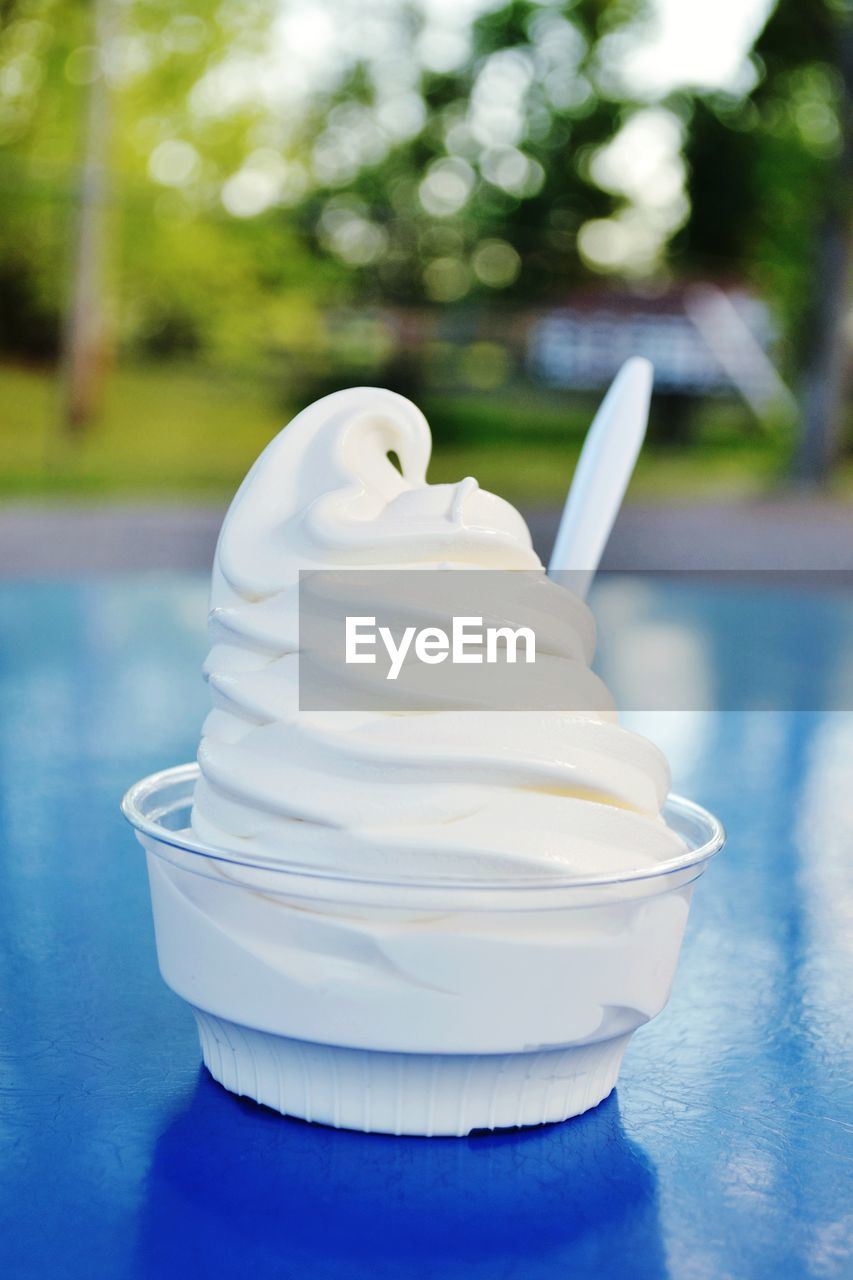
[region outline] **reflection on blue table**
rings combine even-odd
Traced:
[[[241,1257],[249,1268],[269,1275],[284,1264],[294,1276],[365,1278],[415,1275],[422,1278],[523,1276],[532,1280],[554,1276],[607,1274],[620,1257],[633,1258],[632,1276],[665,1277],[654,1174],[643,1151],[625,1138],[615,1097],[574,1124],[457,1139],[392,1139],[309,1126],[224,1094],[204,1073],[189,1100],[158,1140],[149,1176],[135,1263],[140,1275],[216,1274],[223,1257]]]
[[[431,1141],[340,1133],[291,1121],[225,1094],[201,1071],[191,1016],[158,979],[142,857],[115,806],[124,786],[149,770],[191,758],[208,699],[198,673],[204,653],[205,584],[194,578],[145,577],[101,582],[2,587],[3,646],[0,652],[0,842],[4,875],[0,920],[3,955],[0,1050],[0,1270],[9,1276],[94,1277],[223,1276],[419,1280],[467,1275],[502,1280],[667,1276],[677,1280],[795,1280],[853,1275],[851,1044],[853,1040],[853,858],[853,715],[836,713],[658,714],[641,719],[673,759],[676,787],[720,814],[730,831],[730,845],[698,887],[671,1005],[629,1047],[618,1092],[587,1117],[539,1130]],[[728,624],[709,586],[703,610],[691,599],[690,620],[706,626],[707,679],[732,680],[722,628]],[[770,594],[762,604],[785,661],[803,660],[801,609]],[[851,652],[846,602],[828,595],[819,602],[824,629]],[[678,604],[665,583],[646,605],[642,623],[677,616]]]

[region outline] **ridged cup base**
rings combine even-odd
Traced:
[[[288,1116],[352,1130],[426,1136],[462,1136],[474,1130],[519,1127],[560,1121],[584,1112],[600,1103],[613,1090],[629,1035],[578,1047],[500,1055],[409,1054],[344,1048],[306,1042],[254,1030],[194,1009],[204,1062],[214,1079],[233,1093],[251,1098]]]

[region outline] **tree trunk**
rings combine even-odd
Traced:
[[[850,124],[853,107],[853,33],[846,22],[839,34],[837,63],[843,86],[839,108],[844,136],[840,156],[832,182],[830,204],[820,235],[816,266],[817,275],[801,393],[802,428],[796,462],[796,479],[809,486],[823,486],[828,479],[841,448],[847,357],[846,317],[850,298],[850,194],[853,187],[853,131]]]
[[[109,97],[102,64],[89,88],[84,135],[84,153],[73,237],[71,279],[63,332],[61,363],[61,429],[66,438],[79,439],[98,407],[103,379],[106,339],[104,304],[104,283],[108,152],[110,133]],[[94,0],[94,44],[99,53],[105,47],[112,0]]]

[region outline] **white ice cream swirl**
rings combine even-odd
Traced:
[[[412,403],[388,391],[359,387],[329,396],[302,412],[265,450],[248,473],[225,519],[214,564],[210,620],[211,649],[205,668],[214,704],[202,733],[192,824],[196,836],[212,845],[349,874],[523,879],[635,868],[676,856],[684,848],[659,815],[670,782],[666,761],[649,741],[618,726],[614,711],[299,712],[297,578],[300,569],[500,568],[542,571],[524,521],[510,505],[466,479],[456,485],[427,485],[425,477],[431,443],[428,423]],[[565,642],[583,705],[612,706],[605,689],[589,670],[595,630],[586,605],[573,601],[574,632]],[[402,471],[388,458],[396,452]]]

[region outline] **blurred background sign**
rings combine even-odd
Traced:
[[[711,286],[686,294],[670,290],[647,299],[636,295],[594,294],[544,316],[533,329],[530,354],[531,369],[550,385],[575,389],[599,388],[608,382],[631,354],[645,355],[655,366],[655,387],[660,391],[676,390],[699,396],[741,390],[758,405],[767,402],[772,384],[768,353],[775,336],[766,305],[743,293],[734,300]],[[730,352],[725,349],[731,334],[732,339]],[[750,347],[743,353],[745,340]]]
[[[419,400],[435,427],[434,479],[470,473],[528,509],[558,505],[599,391],[627,354],[647,354],[656,364],[658,390],[649,441],[631,492],[634,500],[728,503],[772,495],[795,480],[843,501],[853,487],[850,414],[851,26],[848,0],[509,0],[96,0],[4,0],[0,17],[0,495],[9,498],[169,497],[223,502],[259,449],[289,415],[320,394],[351,383],[383,383]]]

